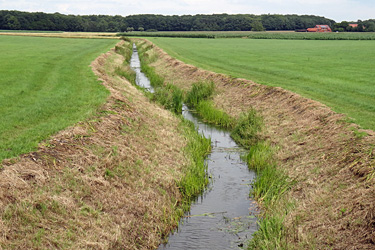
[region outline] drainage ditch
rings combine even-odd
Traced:
[[[180,224],[177,230],[169,236],[168,243],[159,246],[158,250],[187,249],[213,249],[217,250],[222,249],[243,249],[253,233],[257,230],[257,225],[256,221],[257,207],[254,201],[249,198],[249,194],[250,184],[255,177],[255,173],[249,170],[245,162],[241,160],[241,155],[245,152],[232,139],[229,132],[216,128],[201,121],[185,106],[183,108],[183,116],[194,123],[198,131],[205,136],[211,138],[212,144],[212,153],[206,158],[207,168],[207,173],[211,181],[201,196],[193,203],[189,212],[181,219]],[[137,74],[136,83],[151,92],[154,91],[149,80],[141,71],[141,66],[137,50],[134,44],[130,65]]]

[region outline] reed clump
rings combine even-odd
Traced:
[[[185,101],[188,106],[194,108],[202,101],[204,100],[208,100],[212,96],[214,92],[215,86],[213,82],[198,82],[193,84],[191,89],[186,95]]]
[[[263,124],[263,120],[261,116],[257,114],[256,109],[250,109],[246,114],[242,114],[238,120],[231,133],[231,137],[238,143],[242,146],[247,149],[251,149],[260,139],[259,132],[261,131]]]
[[[163,87],[156,88],[155,92],[153,95],[151,99],[154,101],[156,101],[161,104],[164,108],[171,111],[176,114],[181,114],[182,112],[183,100],[183,93],[179,88],[174,85],[170,84],[167,84]]]
[[[188,143],[185,148],[187,154],[191,156],[191,164],[186,170],[182,178],[178,183],[179,190],[183,197],[182,207],[184,211],[188,211],[190,207],[192,201],[200,194],[201,194],[208,183],[207,169],[207,165],[205,164],[204,160],[211,150],[211,142],[210,138],[206,138],[198,133],[193,123],[181,117],[181,127],[185,137],[189,138]]]
[[[199,102],[195,109],[196,111],[199,115],[204,121],[214,125],[217,126],[224,128],[229,129],[233,127],[235,123],[235,120],[222,110],[215,108],[212,101],[210,100],[205,100],[200,102]]]
[[[277,166],[274,157],[274,152],[275,150],[267,141],[259,140],[251,145],[249,151],[244,157],[250,169],[253,169],[257,175],[252,184],[252,189],[251,194],[254,198],[261,205],[263,212],[259,218],[258,225],[258,231],[255,232],[252,239],[250,240],[248,249],[287,249],[287,244],[285,236],[286,232],[283,222],[286,214],[292,209],[293,205],[288,198],[283,198],[287,193],[288,190],[294,185],[294,181],[290,180],[284,170]],[[283,206],[283,210],[279,209]]]
[[[218,109],[213,105],[212,98],[215,90],[215,86],[213,82],[205,82],[201,81],[203,82],[198,82],[193,84],[191,90],[187,92],[185,98],[185,102],[190,108],[194,109],[197,114],[206,122],[220,127],[227,128],[231,128],[235,125],[235,120],[228,115],[228,114],[223,111]]]

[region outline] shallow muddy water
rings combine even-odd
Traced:
[[[212,139],[212,152],[207,158],[207,171],[210,178],[210,183],[202,195],[192,204],[191,209],[180,222],[180,225],[174,234],[170,234],[168,243],[159,246],[158,250],[191,249],[197,250],[202,249],[240,249],[246,246],[246,243],[257,229],[255,216],[257,212],[256,205],[249,197],[250,184],[255,176],[254,172],[248,170],[247,165],[239,158],[243,151],[231,138],[229,132],[215,128],[202,122],[198,119],[184,105],[183,110],[183,116],[194,123],[199,132]],[[138,53],[134,53],[131,62],[135,63],[134,69],[137,64]],[[147,78],[148,82],[144,82],[139,85],[149,90],[151,86]]]

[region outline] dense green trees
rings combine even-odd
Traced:
[[[226,14],[169,16],[148,14],[126,16],[89,15],[83,16],[65,15],[58,13],[50,14],[38,12],[32,13],[17,11],[12,11],[0,10],[0,29],[19,30],[39,30],[62,31],[80,31],[103,32],[114,32],[138,30],[179,31],[233,31],[266,30],[289,30],[304,29],[309,27],[313,27],[317,24],[327,24],[334,27],[335,21],[320,16],[304,15],[260,15],[242,14],[232,15]],[[375,19],[362,22],[364,26],[369,28],[364,31],[375,29]]]
[[[356,22],[351,22],[343,21],[339,23],[335,23],[332,28],[333,28],[333,31],[346,32],[375,32],[375,19],[371,19],[365,21],[359,20]],[[349,25],[351,24],[358,24],[358,26],[357,27],[353,27]]]
[[[363,24],[365,28],[366,31],[371,32],[375,32],[375,19],[369,19],[371,20],[364,21]]]

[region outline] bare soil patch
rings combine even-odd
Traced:
[[[127,81],[117,76],[114,72],[116,67],[121,67],[124,58],[111,51],[96,59],[92,64],[92,68],[110,92],[107,102],[100,109],[97,116],[60,132],[50,140],[43,143],[36,152],[3,161],[0,173],[0,248],[11,249],[153,249],[157,247],[162,236],[168,233],[175,224],[175,208],[181,198],[175,181],[181,177],[181,169],[189,163],[189,158],[183,154],[186,140],[181,134],[180,121],[170,113],[149,102],[147,98]]]
[[[189,89],[194,82],[203,81],[214,81],[218,92],[214,99],[215,106],[235,117],[252,106],[264,117],[265,127],[263,134],[277,149],[277,158],[279,167],[286,170],[290,178],[298,182],[288,194],[295,205],[292,212],[287,214],[284,222],[287,234],[286,241],[290,249],[304,249],[313,247],[319,249],[375,249],[375,155],[374,150],[375,140],[374,131],[366,131],[368,135],[363,138],[360,134],[361,130],[354,124],[349,124],[344,116],[334,112],[322,104],[283,89],[261,85],[245,79],[234,79],[224,75],[202,70],[192,65],[187,65],[182,62],[171,57],[160,49],[155,46],[149,53],[158,54],[160,58],[152,64],[156,69],[157,73],[164,77],[167,82],[175,84],[184,89]]]

